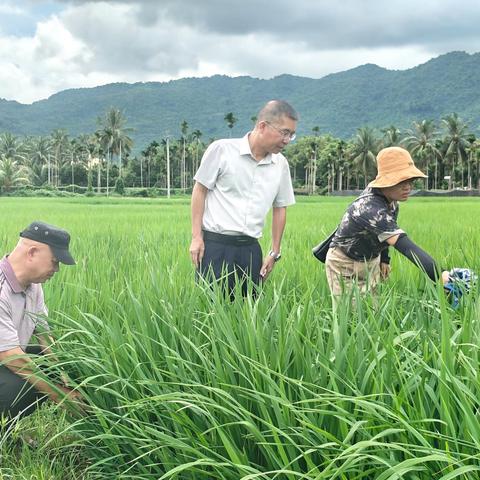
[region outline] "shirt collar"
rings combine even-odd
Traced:
[[[2,270],[9,285],[14,293],[22,293],[26,291],[20,284],[17,278],[9,261],[7,256],[4,256],[0,261],[0,270]]]
[[[249,136],[251,132],[248,132],[245,136],[241,138],[239,151],[240,155],[248,155],[255,160],[250,147],[249,140]],[[277,163],[276,155],[269,153],[257,164],[264,164]]]
[[[398,206],[398,202],[397,201],[389,202],[388,200],[380,188],[370,187],[369,187],[372,193],[375,195],[382,197],[382,198],[386,203],[389,209],[394,209]]]

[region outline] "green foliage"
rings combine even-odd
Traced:
[[[95,131],[97,118],[113,106],[128,118],[137,152],[154,140],[168,133],[179,136],[182,122],[186,119],[192,129],[200,129],[206,138],[229,137],[229,126],[223,120],[227,111],[239,120],[231,127],[232,136],[238,136],[251,129],[252,118],[266,101],[275,98],[283,98],[291,102],[301,115],[298,130],[299,135],[311,134],[313,127],[319,127],[321,131],[346,139],[354,135],[357,128],[364,126],[383,128],[392,124],[400,128],[408,128],[412,121],[432,118],[439,119],[452,112],[458,112],[461,117],[474,125],[480,124],[480,100],[477,93],[480,74],[480,54],[469,55],[462,52],[453,52],[434,59],[420,66],[405,71],[389,71],[374,65],[365,65],[318,79],[282,75],[269,80],[240,77],[231,78],[217,75],[209,78],[189,78],[162,83],[111,84],[99,87],[67,90],[53,95],[48,99],[26,105],[0,100],[0,125],[17,135],[46,135],[56,128],[65,128],[72,136]]]
[[[89,170],[87,176],[87,189],[86,194],[91,195],[93,194],[92,174],[91,170]]]
[[[479,469],[480,422],[477,413],[480,390],[477,375],[480,365],[477,346],[480,342],[478,291],[465,298],[461,309],[454,313],[446,303],[441,289],[429,284],[410,262],[394,254],[392,260],[393,275],[381,291],[377,306],[368,299],[358,301],[354,311],[346,301],[334,318],[323,266],[311,257],[310,249],[337,224],[351,198],[298,198],[298,204],[289,210],[287,228],[282,246],[282,261],[277,264],[258,301],[247,300],[225,301],[218,291],[196,285],[187,250],[189,241],[189,199],[116,199],[3,199],[3,252],[14,244],[19,229],[35,217],[69,228],[78,266],[65,268],[44,287],[61,365],[80,387],[92,407],[92,414],[71,427],[82,439],[71,443],[88,456],[87,473],[106,479],[137,479],[179,478],[183,480],[298,479],[464,479],[475,478]],[[469,266],[479,271],[480,206],[475,199],[432,200],[411,198],[401,209],[401,226],[444,266]],[[270,238],[268,227],[261,246],[268,251]]]
[[[122,111],[110,107],[99,120],[100,128],[92,134],[85,134],[70,138],[64,129],[54,130],[49,137],[29,137],[20,139],[8,132],[0,134],[0,185],[2,192],[10,195],[18,191],[22,194],[23,185],[61,189],[67,186],[72,193],[83,193],[86,186],[91,197],[94,183],[96,194],[108,194],[118,178],[122,179],[125,187],[144,190],[147,196],[157,196],[179,189],[181,194],[189,193],[193,186],[194,178],[207,144],[200,140],[204,133],[196,128],[190,134],[188,122],[184,119],[180,125],[180,139],[168,134],[162,139],[152,140],[137,156],[131,156],[133,143],[128,133],[133,131]],[[407,147],[417,164],[427,175],[427,189],[454,188],[480,189],[480,144],[471,130],[471,126],[455,112],[441,118],[441,127],[438,131],[434,120],[413,121],[413,129],[404,131],[392,124],[380,131],[368,125],[358,127],[355,136],[348,142],[324,132],[317,124],[312,129],[313,135],[301,136],[284,150],[291,166],[292,180],[298,191],[308,194],[325,193],[363,188],[375,175],[375,155],[383,146],[398,145]],[[230,112],[224,117],[231,131],[238,119]],[[445,176],[450,177],[448,181],[443,180]]]
[[[26,185],[28,182],[28,170],[25,166],[19,165],[17,161],[5,156],[0,156],[0,192],[8,192],[16,187]]]
[[[81,448],[73,446],[78,437],[72,432],[70,424],[66,418],[65,413],[60,411],[52,405],[45,405],[30,416],[22,419],[14,425],[7,426],[0,424],[0,480],[100,480],[100,476],[85,473],[88,462]]]
[[[65,198],[78,196],[80,192],[74,193],[70,191],[62,190],[47,188],[21,188],[9,193],[5,193],[4,196],[21,197],[61,197]]]
[[[114,191],[116,191],[114,192],[120,195],[124,195],[125,193],[125,184],[123,178],[120,177],[116,179]]]

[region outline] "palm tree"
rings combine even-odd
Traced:
[[[161,143],[165,148],[165,186],[167,190],[167,198],[170,198],[170,186],[171,188],[170,181],[171,177],[170,166],[170,135],[167,133]]]
[[[303,167],[304,173],[303,183],[306,193],[311,194],[316,186],[316,178],[314,178],[314,170],[316,170],[313,163],[317,161],[315,155],[315,151],[320,143],[321,139],[319,137],[309,136],[303,136],[294,143],[287,146],[286,153],[293,172],[293,184],[297,182],[296,172],[298,167]]]
[[[167,194],[167,198],[170,198],[171,192],[171,186],[170,181],[171,177],[170,166],[170,152],[169,135],[167,135],[165,139],[166,155],[166,182]]]
[[[468,189],[473,189],[472,174],[472,167],[476,164],[477,185],[476,189],[480,189],[479,164],[480,143],[480,139],[472,139],[472,140],[468,149]]]
[[[478,148],[475,153],[476,165],[476,169],[477,185],[476,189],[480,190],[480,154],[479,156],[480,150],[480,140],[478,140],[474,143],[478,144]]]
[[[160,146],[160,144],[156,141],[152,141],[147,147],[147,148],[140,153],[145,158],[146,162],[147,169],[146,180],[146,187],[150,188],[151,184],[151,166],[154,159]]]
[[[381,130],[383,134],[383,138],[382,141],[383,147],[399,146],[401,139],[401,132],[395,125],[391,125],[386,128]]]
[[[433,188],[437,190],[438,166],[438,159],[441,158],[441,152],[435,147],[435,141],[437,134],[433,120],[422,120],[421,122],[413,121],[413,128],[407,132],[407,135],[402,142],[410,152],[414,158],[420,160],[425,159],[426,165],[427,176],[428,178],[429,165],[432,159],[435,159],[435,164]],[[427,177],[427,189],[429,188]]]
[[[31,169],[32,181],[33,184],[38,186],[43,185],[46,179],[48,186],[51,182],[51,176],[50,159],[52,148],[51,138],[40,136],[28,139],[25,146],[27,157],[26,165]]]
[[[231,111],[224,116],[224,120],[226,121],[227,125],[230,130],[230,138],[232,135],[232,130],[234,126],[237,121],[237,119]]]
[[[0,155],[4,155],[12,160],[21,162],[25,160],[26,156],[25,148],[25,144],[20,141],[16,136],[8,132],[5,132],[0,135]]]
[[[181,124],[182,144],[182,148],[181,171],[181,188],[185,194],[186,184],[186,144],[188,129],[188,124],[185,120]]]
[[[338,168],[337,187],[338,192],[343,190],[343,176],[346,166],[348,167],[347,163],[345,160],[346,144],[343,140],[339,140],[336,146],[337,170]]]
[[[376,164],[375,160],[378,149],[378,143],[373,128],[366,126],[368,127],[362,127],[358,129],[353,141],[353,149],[352,153],[353,157],[353,164],[362,171],[364,178],[364,186],[366,187],[369,176],[369,171],[373,170]]]
[[[59,177],[60,167],[69,144],[68,136],[67,132],[61,129],[55,129],[51,134],[51,143],[54,154],[54,173],[52,181],[57,188],[59,185]]]
[[[353,161],[355,157],[353,153],[354,151],[354,146],[353,141],[345,143],[344,150],[344,163],[346,171],[346,191],[351,189],[352,176],[354,173],[357,178],[357,189],[359,184],[357,174],[357,170],[355,166]]]
[[[309,189],[310,193],[314,194],[316,189],[317,165],[317,154],[318,144],[317,140],[320,130],[319,126],[313,126],[312,130],[314,134],[314,140],[311,145],[312,151],[312,156],[310,164],[311,168],[309,177],[311,181],[311,184],[308,189]],[[330,183],[328,189],[330,193]]]
[[[0,190],[8,192],[15,187],[25,185],[29,183],[29,171],[27,167],[23,165],[19,165],[16,161],[2,155],[0,159]]]
[[[90,157],[88,147],[89,149],[90,135],[84,134],[78,137],[73,139],[70,143],[70,156],[71,178],[72,191],[75,192],[75,167],[79,168],[81,172],[81,170],[88,170],[88,161]]]
[[[462,186],[463,188],[464,180],[463,163],[467,158],[467,153],[469,146],[469,139],[470,135],[468,131],[468,125],[459,118],[457,113],[454,113],[443,118],[442,122],[447,132],[443,141],[446,147],[445,158],[451,162],[451,174],[453,187],[455,187],[455,167],[460,164],[462,176]]]
[[[107,111],[103,117],[98,119],[100,127],[99,132],[100,140],[102,148],[107,152],[107,196],[109,193],[109,166],[114,155],[118,156],[119,160],[119,176],[122,176],[122,153],[130,151],[133,145],[133,141],[128,134],[133,130],[126,126],[126,119],[120,110],[112,107]]]
[[[97,193],[100,194],[101,192],[101,184],[102,160],[104,157],[104,153],[102,149],[102,139],[100,131],[98,131],[86,137],[86,146],[88,153],[87,167],[88,181],[89,185],[93,184],[92,183],[93,170],[97,167]]]
[[[192,139],[195,143],[195,147],[194,160],[192,171],[192,180],[194,175],[198,168],[198,152],[200,143],[200,139],[203,134],[199,129],[197,129],[192,132]]]
[[[112,130],[104,126],[100,131],[99,129],[98,134],[102,151],[104,152],[106,165],[106,195],[109,196],[109,185],[110,181],[109,177],[110,169],[110,165],[112,156],[113,134]]]

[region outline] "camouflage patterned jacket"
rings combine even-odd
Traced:
[[[399,209],[397,202],[389,203],[379,188],[367,188],[362,193],[348,208],[329,247],[338,247],[350,258],[357,261],[370,260],[382,254],[382,262],[388,263],[388,244],[386,240],[394,235],[404,233],[397,225],[397,220]]]

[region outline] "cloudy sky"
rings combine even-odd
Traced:
[[[407,69],[454,49],[473,53],[480,51],[480,2],[476,0],[246,0],[128,0],[106,1],[62,0],[51,1],[33,0],[0,0],[0,98],[30,103],[67,88],[88,87],[114,82],[163,81],[189,76],[207,76],[215,74],[240,75],[268,78],[284,73],[317,78],[367,63],[373,63],[389,69]]]

